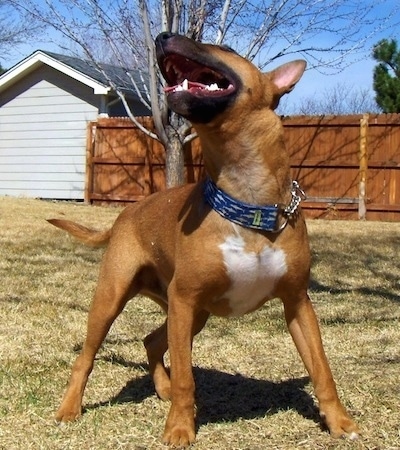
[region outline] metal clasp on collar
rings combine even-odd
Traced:
[[[298,182],[293,180],[292,185],[291,194],[292,196],[290,204],[286,207],[284,208],[283,213],[285,216],[289,218],[295,214],[299,205],[301,201],[305,200],[307,198],[305,193],[301,188]]]
[[[283,223],[275,232],[277,233],[281,231],[285,228],[288,223],[289,219],[294,216],[301,202],[307,198],[306,194],[301,188],[298,182],[294,180],[292,183],[291,195],[291,199],[290,203],[286,207],[282,207],[282,213],[285,219]]]

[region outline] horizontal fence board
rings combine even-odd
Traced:
[[[292,177],[298,180],[308,196],[308,200],[302,203],[307,217],[358,219],[360,201],[360,123],[363,115],[346,116],[298,117],[283,118],[284,134],[287,148],[290,156]],[[150,138],[138,129],[134,123],[128,119],[110,118],[92,122],[89,127],[90,135],[88,147],[88,173],[87,200],[97,203],[122,202],[136,201],[154,192],[165,189],[165,159],[164,150],[160,143]],[[400,114],[383,115],[369,115],[366,130],[367,144],[366,195],[363,201],[366,205],[368,220],[400,220]],[[204,177],[204,170],[199,142],[196,138],[188,147],[185,153],[185,169],[188,182],[196,182]],[[146,127],[154,131],[152,118],[137,118]]]

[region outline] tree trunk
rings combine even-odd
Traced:
[[[184,165],[184,155],[183,142],[180,137],[177,131],[172,128],[173,127],[168,127],[167,133],[168,135],[168,141],[165,147],[166,153],[166,187],[169,188],[178,186],[182,185],[186,182],[185,178]]]

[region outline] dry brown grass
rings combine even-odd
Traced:
[[[314,255],[312,294],[321,323],[324,341],[342,400],[363,428],[364,436],[359,442],[334,441],[320,427],[309,381],[284,325],[279,301],[271,302],[258,312],[240,319],[212,319],[195,341],[194,359],[198,393],[198,436],[194,449],[238,450],[281,449],[400,449],[400,258],[400,224],[313,221],[309,223]],[[85,395],[85,413],[80,421],[63,427],[54,426],[52,416],[59,403],[74,359],[83,339],[88,306],[96,281],[101,251],[85,248],[45,222],[45,218],[64,216],[100,228],[112,224],[118,210],[23,199],[0,198],[0,449],[158,449],[169,404],[158,401],[148,375],[142,338],[164,319],[158,307],[143,297],[132,301],[114,325],[99,355]]]

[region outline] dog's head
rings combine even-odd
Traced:
[[[227,47],[200,43],[179,35],[168,33],[162,33],[156,39],[156,50],[159,67],[167,83],[166,92],[169,106],[172,110],[195,123],[209,123],[222,113],[228,111],[233,114],[236,107],[241,114],[246,114],[247,110],[263,108],[275,109],[283,95],[291,91],[302,75],[306,66],[305,61],[299,60],[287,63],[270,72],[262,73],[250,62]]]

